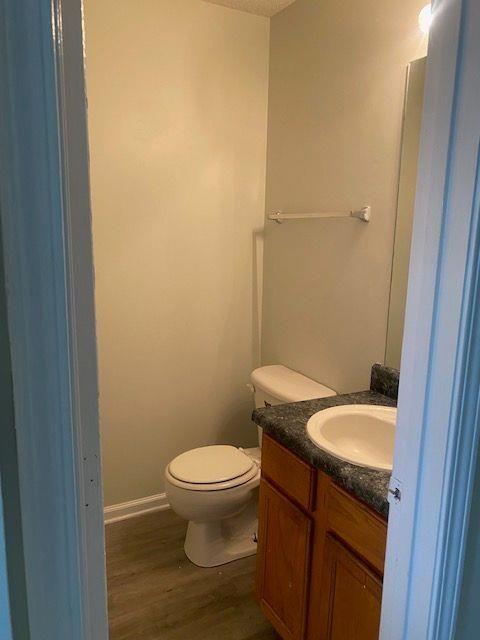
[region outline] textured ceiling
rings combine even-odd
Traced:
[[[259,15],[272,16],[294,2],[296,0],[204,0],[211,3],[226,6],[235,9],[252,13]]]

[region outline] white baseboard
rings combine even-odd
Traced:
[[[149,496],[127,502],[109,506],[104,508],[104,516],[105,524],[109,524],[130,518],[136,517],[148,513],[165,510],[169,508],[169,504],[165,493]]]

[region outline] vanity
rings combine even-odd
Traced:
[[[262,459],[262,476],[260,486],[256,594],[261,610],[284,640],[377,640],[379,631],[383,573],[387,532],[389,472],[369,469],[351,464],[317,447],[307,435],[306,425],[311,416],[331,407],[363,404],[394,407],[399,373],[377,365],[373,365],[371,390],[327,398],[258,409],[253,414],[254,422],[263,428]]]

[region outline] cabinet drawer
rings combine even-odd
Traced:
[[[341,489],[333,484],[329,487],[328,504],[327,529],[335,533],[374,567],[382,576],[384,569],[387,528],[386,523],[369,509],[351,497]]]
[[[262,475],[270,480],[286,494],[307,510],[313,510],[316,474],[315,470],[270,437],[264,434],[262,442]]]

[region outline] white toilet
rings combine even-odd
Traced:
[[[193,449],[181,454],[169,463],[165,471],[167,498],[172,509],[178,514],[189,521],[185,543],[185,553],[194,564],[204,567],[212,567],[254,554],[256,550],[258,488],[260,480],[260,448],[243,449],[228,445],[214,445]],[[255,398],[255,408],[336,395],[333,390],[281,365],[271,365],[256,369],[251,373],[252,388]],[[261,429],[259,429],[259,443],[261,447]]]

